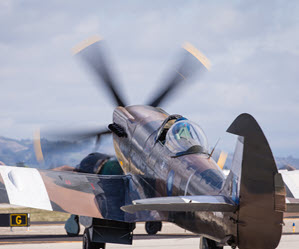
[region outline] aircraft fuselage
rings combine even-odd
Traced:
[[[114,112],[113,118],[113,122],[121,127],[125,131],[126,135],[121,137],[115,134],[113,136],[116,155],[125,173],[130,174],[140,183],[139,193],[141,193],[140,198],[147,198],[171,196],[198,195],[218,195],[222,189],[225,179],[225,177],[213,158],[208,155],[207,151],[181,154],[173,152],[172,146],[168,144],[167,135],[165,136],[174,123],[180,116],[175,114],[171,116],[161,109],[147,106],[130,106],[128,107],[117,107]],[[171,212],[166,214],[161,215],[162,218],[166,216],[168,220],[173,222],[184,228],[196,233],[203,234],[219,241],[225,241],[230,235],[236,235],[236,226],[233,222],[233,218],[234,214],[229,213],[211,212]]]

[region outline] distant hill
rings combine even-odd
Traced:
[[[291,156],[287,156],[289,157],[277,157],[275,158],[277,166],[279,167],[277,168],[282,168],[286,166],[291,166],[297,168],[295,169],[299,169],[299,158],[295,158]]]
[[[280,169],[293,167],[291,168],[299,169],[299,158],[295,158],[291,156],[287,156],[289,157],[275,157],[276,164],[279,170]],[[223,168],[230,169],[232,163],[233,157],[233,153],[229,153],[225,164]],[[220,153],[220,151],[217,151],[213,157],[216,161],[218,160]]]
[[[33,144],[33,140],[28,139],[24,140],[20,140],[3,137],[0,136],[0,161],[4,162],[7,165],[18,165],[16,164],[32,167],[47,169],[52,168],[63,165],[77,166],[84,157],[95,150],[94,140],[89,140],[78,142],[55,141],[51,141],[44,139],[41,140],[41,144],[44,157],[44,163],[38,163],[35,156],[34,148]],[[103,143],[101,145],[98,150],[104,153],[113,154],[112,143],[108,140],[103,139]]]
[[[2,161],[6,164],[10,165],[14,165],[18,162],[24,161],[23,162],[27,161],[32,163],[34,161],[32,157],[35,154],[32,154],[33,150],[33,146],[32,141],[28,140],[18,140],[2,137],[0,137],[0,161]],[[36,164],[36,159],[34,163]]]
[[[37,162],[34,151],[33,141],[29,139],[22,139],[20,140],[3,137],[0,136],[0,161],[1,161],[8,165],[21,165],[23,164],[27,166],[47,169],[65,165],[76,166],[87,155],[92,152],[97,151],[110,154],[114,154],[111,136],[110,138],[103,139],[99,148],[95,149],[94,140],[90,140],[79,142],[53,141],[42,139],[41,142],[44,158],[45,159],[43,165]],[[299,158],[295,158],[291,156],[287,157],[276,157],[275,159],[279,169],[287,166],[291,166],[299,170]],[[232,162],[233,153],[229,153],[224,168],[229,169]],[[216,150],[213,155],[213,158],[217,161],[220,154],[221,150]]]

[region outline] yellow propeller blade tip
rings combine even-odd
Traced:
[[[34,133],[34,139],[33,139],[35,155],[38,162],[43,162],[43,160],[44,160],[41,146],[40,135],[40,131],[38,128]]]
[[[224,166],[228,155],[227,153],[222,151],[219,157],[217,164],[222,170]]]
[[[92,36],[81,42],[72,48],[72,52],[74,55],[78,53],[87,47],[97,42],[102,40],[102,39],[99,35],[96,35]]]
[[[186,41],[183,45],[183,48],[191,54],[197,59],[209,70],[210,70],[211,64],[208,58],[197,49],[191,44],[187,42]]]

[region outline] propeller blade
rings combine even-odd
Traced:
[[[33,141],[35,154],[36,158],[39,163],[41,163],[45,160],[44,159],[41,146],[40,135],[40,131],[39,129],[35,131],[33,137],[34,137]]]
[[[118,106],[126,106],[126,104],[121,96],[118,91],[118,86],[114,80],[108,66],[107,60],[104,51],[104,42],[97,36],[93,36],[84,41],[73,48],[73,53],[79,55],[85,62],[95,73],[100,80],[104,82],[108,90],[112,95],[115,102]]]
[[[218,159],[217,164],[222,170],[224,166],[228,155],[226,152],[222,151]]]
[[[111,134],[110,130],[106,128],[99,129],[99,128],[93,128],[88,129],[83,130],[83,129],[64,131],[50,131],[44,132],[44,133],[43,137],[48,138],[46,139],[53,140],[68,141],[77,142],[93,138],[96,138],[96,142],[99,143],[100,141],[101,136],[109,134]]]
[[[192,45],[189,43],[183,44],[184,51],[183,55],[183,59],[179,67],[175,70],[175,74],[171,77],[169,82],[164,89],[160,92],[156,98],[149,103],[150,106],[156,107],[160,105],[166,98],[169,95],[184,81],[189,79],[199,72],[209,70],[210,68],[210,63],[208,59]]]
[[[49,153],[62,150],[76,148],[79,144],[81,142],[88,139],[96,138],[95,144],[95,148],[97,148],[100,142],[103,135],[111,134],[111,131],[107,129],[90,129],[85,131],[79,130],[75,131],[75,130],[67,132],[63,131],[49,131],[44,133],[43,138],[46,137],[48,141],[44,148],[44,152]],[[41,138],[40,131],[39,129],[34,132],[34,139],[33,139],[35,155],[38,162],[40,163],[44,163],[44,159],[43,152],[41,145]],[[53,140],[56,142],[54,147]]]

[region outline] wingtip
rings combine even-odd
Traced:
[[[183,45],[183,48],[188,52],[191,54],[197,59],[205,66],[207,70],[210,70],[211,66],[211,64],[208,58],[202,53],[197,49],[190,43],[189,42],[185,42]]]
[[[136,212],[132,211],[132,207],[135,205],[127,205],[125,206],[120,207],[121,210],[128,213],[132,214]]]
[[[87,47],[97,42],[102,40],[102,38],[98,35],[94,35],[90,37],[81,42],[72,48],[72,52],[74,55],[78,53]]]

